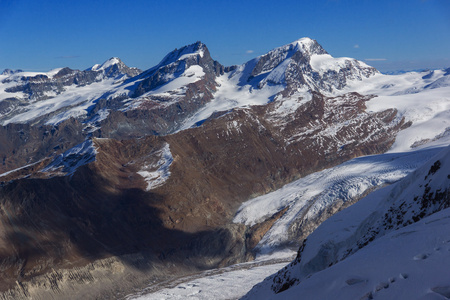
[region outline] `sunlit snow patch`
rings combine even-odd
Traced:
[[[157,163],[145,166],[137,173],[143,177],[148,184],[146,190],[148,191],[163,185],[167,180],[171,174],[169,168],[173,161],[172,153],[171,155],[169,144],[166,143],[163,148],[154,154],[160,157]],[[155,171],[149,171],[153,169]]]
[[[49,165],[44,168],[41,172],[58,172],[65,173],[65,175],[71,175],[80,167],[91,162],[95,161],[97,151],[93,144],[92,140],[87,140],[82,143],[72,148],[61,154],[52,161]]]

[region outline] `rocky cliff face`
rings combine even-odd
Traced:
[[[42,160],[71,148],[85,139],[82,133],[83,125],[74,119],[70,119],[55,126],[32,126],[29,124],[10,124],[0,127],[0,150],[1,156],[0,173],[4,173],[11,170],[23,167],[30,164],[38,163]]]

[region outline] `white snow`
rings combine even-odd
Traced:
[[[137,297],[130,297],[126,299],[142,300],[171,299],[196,299],[200,300],[223,299],[237,299],[242,296],[247,292],[257,283],[280,268],[284,267],[287,263],[279,263],[234,270],[231,268],[226,268],[222,269],[214,275],[209,274],[217,272],[211,271],[207,272],[196,279],[187,281],[170,288],[165,288],[153,293]]]
[[[314,40],[308,37],[304,37],[292,43],[291,44],[295,46],[304,53],[307,52],[307,53],[311,53],[311,46],[315,44]]]
[[[152,71],[173,63],[177,61],[185,59],[189,57],[198,55],[203,58],[204,52],[203,44],[199,46],[201,47],[197,50],[195,49],[197,44],[193,44],[184,47],[180,49],[177,49],[171,52],[164,57],[159,64],[148,70],[147,72],[151,72]]]
[[[419,93],[402,95],[384,96],[380,96],[373,99],[367,103],[368,110],[374,111],[378,111],[390,108],[395,108],[399,110],[400,115],[405,117],[406,121],[413,122],[412,126],[404,130],[399,133],[393,146],[390,152],[396,152],[407,151],[413,144],[426,139],[432,139],[436,136],[444,132],[450,125],[450,87],[446,87],[438,89],[426,90]]]
[[[177,90],[191,83],[193,83],[203,78],[205,74],[202,67],[198,65],[193,65],[184,71],[183,74],[175,78],[166,84],[158,88],[153,90],[148,93],[149,95],[158,94],[163,94],[172,91]]]
[[[0,102],[7,98],[16,98],[20,99],[26,96],[21,92],[9,93],[11,92],[6,92],[6,89],[11,88],[20,84],[22,77],[33,77],[39,75],[44,75],[51,78],[61,70],[61,68],[57,68],[52,70],[48,72],[20,72],[9,75],[0,75]]]
[[[171,175],[170,168],[171,163],[172,164],[173,160],[172,153],[171,155],[169,144],[166,143],[162,149],[154,153],[155,156],[159,156],[159,161],[155,164],[147,165],[143,166],[141,170],[137,173],[143,177],[148,184],[146,190],[148,191],[163,185]]]
[[[411,225],[393,232],[378,239],[353,255],[334,265],[305,279],[298,285],[278,294],[268,293],[266,289],[255,292],[250,299],[300,299],[319,299],[333,299],[337,300],[358,299],[426,299],[448,299],[450,292],[450,267],[450,230],[443,230],[450,227],[450,209],[446,209]],[[357,217],[356,213],[350,217]]]
[[[362,80],[349,81],[345,89],[328,94],[336,96],[355,91],[363,95],[378,95],[366,103],[367,111],[380,111],[391,108],[397,109],[400,117],[412,122],[412,126],[401,131],[389,153],[357,158],[336,167],[312,174],[289,184],[275,192],[252,199],[242,204],[235,216],[234,222],[253,225],[288,206],[288,211],[272,227],[257,246],[259,261],[268,261],[271,255],[287,250],[288,232],[301,217],[308,219],[316,217],[337,200],[348,201],[362,197],[369,191],[375,190],[360,201],[332,217],[308,238],[308,247],[305,251],[305,260],[318,254],[319,246],[331,240],[338,242],[351,238],[360,224],[376,211],[381,199],[389,198],[397,190],[402,189],[401,185],[382,186],[397,182],[421,166],[450,143],[450,87],[443,71],[433,71],[429,73],[409,73],[398,75],[386,75],[378,74]],[[450,212],[448,208],[417,223],[381,237],[355,254],[325,270],[314,274],[290,291],[276,295],[264,288],[259,289],[255,299],[275,298],[286,299],[295,299],[302,295],[307,299],[359,299],[364,296],[385,299],[443,299],[442,292],[450,298],[449,269],[443,266],[450,265],[450,231],[441,230],[450,226]],[[283,99],[274,97],[284,88],[283,84],[274,86],[268,84],[259,89],[246,80],[257,60],[253,60],[234,71],[218,78],[219,87],[213,100],[183,124],[182,129],[190,128],[215,112],[264,104],[274,100],[278,102],[275,113],[280,115],[289,114],[311,98],[302,90],[294,97]],[[221,285],[221,277],[203,278],[149,295],[145,299],[179,299],[187,296],[193,299],[218,299],[239,298],[244,290],[229,296],[230,286],[239,285],[243,278],[230,272],[227,279],[235,282]],[[338,68],[347,58],[334,59],[328,55],[312,55],[312,68],[319,73]],[[270,77],[273,82],[283,82],[282,66]],[[246,275],[249,279],[256,274],[247,271]],[[191,288],[191,293],[185,291]]]
[[[66,176],[70,176],[80,167],[91,162],[95,161],[97,150],[94,146],[92,140],[87,140],[82,143],[70,149],[56,157],[48,166],[41,170],[42,173],[53,172],[63,172]]]
[[[123,110],[127,110],[135,108],[147,101],[153,101],[148,99],[150,96],[154,96],[161,97],[168,100],[164,102],[160,102],[157,104],[167,106],[177,101],[180,96],[184,96],[187,89],[187,85],[195,82],[204,78],[205,74],[202,67],[198,65],[194,65],[186,69],[182,74],[177,77],[171,74],[165,78],[169,81],[167,83],[148,92],[142,95],[136,99],[132,99],[131,101],[127,102]],[[125,87],[121,86],[115,93],[120,94],[120,90],[125,91]]]
[[[113,57],[105,62],[100,66],[96,69],[96,71],[101,70],[105,70],[110,67],[114,65],[119,64],[121,62],[119,58],[115,57]]]
[[[202,108],[197,111],[193,116],[185,120],[179,131],[193,127],[197,123],[210,117],[213,113],[221,111],[226,111],[237,108],[243,108],[255,105],[262,105],[270,102],[272,97],[273,97],[284,89],[284,85],[267,85],[262,89],[256,89],[249,83],[242,83],[241,81],[245,73],[249,71],[243,66],[242,66],[232,73],[225,74],[215,79],[219,86],[214,96],[214,99],[208,103]]]
[[[242,263],[222,268],[209,270],[204,272],[176,279],[170,283],[168,287],[158,289],[159,283],[155,286],[151,285],[138,293],[129,295],[125,299],[130,300],[183,299],[196,299],[200,300],[221,299],[238,299],[244,295],[257,283],[284,266],[295,257],[296,252],[292,251],[279,251],[277,253],[263,257],[263,259],[257,259],[251,262]]]
[[[334,71],[338,72],[341,69],[345,67],[346,63],[346,62],[350,60],[355,61],[354,59],[343,57],[339,58],[335,58],[328,54],[315,54],[311,56],[311,58],[310,63],[312,68],[321,75],[322,77],[325,72],[332,70],[330,71]],[[365,67],[369,67],[366,64]]]
[[[400,117],[405,117],[405,121],[412,121],[412,126],[400,132],[397,137],[395,143],[390,151],[395,152],[409,151],[412,145],[426,142],[426,140],[432,140],[437,136],[444,133],[450,125],[450,86],[444,86],[437,88],[427,88],[428,85],[443,78],[444,74],[443,70],[435,70],[429,78],[425,76],[427,74],[414,72],[398,75],[386,75],[378,74],[369,78],[364,79],[360,82],[351,82],[349,86],[342,91],[342,93],[353,91],[366,95],[372,94],[379,95],[366,103],[367,111],[380,111],[391,108],[398,109]]]
[[[108,116],[110,112],[110,109],[104,108],[102,109],[100,109],[96,114],[89,122],[101,122],[101,121],[106,119]]]
[[[450,226],[450,210],[448,209],[415,224],[386,235],[354,255],[321,272],[317,272],[289,291],[274,295],[270,288],[271,278],[251,294],[253,299],[297,299],[301,294],[303,299],[359,299],[368,292],[378,295],[383,299],[416,299],[414,295],[433,295],[432,288],[449,286],[447,279],[450,274],[446,266],[450,264],[450,231],[441,230]],[[138,296],[130,294],[129,299],[210,299],[238,299],[248,292],[252,285],[275,270],[283,269],[284,265],[270,262],[282,253],[286,253],[281,257],[290,257],[294,252],[284,252],[287,248],[279,248],[276,252],[257,255],[256,267],[247,270],[241,269],[236,265],[220,270],[214,270],[180,281],[175,281],[171,287],[164,288],[148,294],[144,291]],[[397,180],[413,170],[440,152],[442,148],[428,149],[405,153],[394,153],[359,158],[327,171],[332,174],[312,174],[309,180],[312,189],[320,189],[321,184],[328,188],[328,196],[335,192],[337,197],[345,196],[348,187],[357,189],[360,179],[366,185]],[[359,225],[380,205],[380,200],[389,197],[396,185],[391,185],[373,192],[357,203],[330,218],[308,238],[308,246],[304,253],[306,261],[317,254],[319,248],[312,246],[324,244],[327,240],[342,241],[347,239],[355,233]],[[283,202],[292,200],[299,194],[295,186],[291,184],[271,194],[270,200]],[[253,208],[261,213],[271,205],[268,200],[266,203],[254,203]],[[344,184],[341,176],[354,179],[353,185]],[[287,235],[285,231],[279,231],[279,235]],[[268,263],[261,268],[257,263]],[[376,182],[369,184],[369,177]],[[247,215],[248,225],[250,220]],[[387,282],[389,287],[385,288]]]
[[[286,233],[300,217],[311,219],[318,216],[328,207],[338,199],[344,202],[359,198],[370,189],[376,188],[399,180],[420,166],[438,152],[440,148],[401,153],[384,154],[357,158],[330,169],[315,173],[288,184],[276,191],[250,200],[241,205],[233,221],[237,223],[243,223],[247,225],[253,225],[262,221],[288,206],[288,211],[277,221],[259,243],[258,249],[262,254],[273,251],[279,246],[289,242],[289,237]]]
[[[421,202],[415,202],[416,196],[421,196],[424,191],[424,176],[428,177],[427,185],[432,194],[449,188],[448,172],[450,168],[450,148],[446,147],[416,171],[397,183],[372,193],[352,206],[336,214],[320,225],[308,238],[298,264],[288,266],[287,273],[290,279],[295,278],[299,280],[293,287],[276,295],[269,290],[273,280],[269,277],[250,293],[250,299],[292,299],[293,295],[301,295],[306,299],[370,299],[378,297],[382,299],[441,299],[439,295],[443,291],[450,291],[448,279],[450,272],[448,266],[450,262],[450,231],[445,229],[450,228],[450,209],[446,209],[426,217],[420,221],[395,229],[383,224],[384,216],[393,209],[405,206],[401,213],[404,220],[410,220],[413,215],[424,211]],[[368,235],[372,228],[378,232],[374,240],[358,250],[357,241],[362,237]],[[438,160],[441,166],[431,174],[430,167],[435,165]],[[348,249],[357,250],[348,256]]]
[[[113,57],[109,59],[102,64],[96,64],[92,66],[93,67],[86,69],[89,71],[100,71],[105,70],[114,65],[120,64],[121,62],[121,60],[117,57]]]
[[[24,111],[4,121],[2,125],[4,126],[10,123],[25,123],[29,121],[64,108],[68,109],[56,115],[49,119],[46,124],[57,124],[71,117],[76,117],[88,114],[87,110],[98,98],[111,89],[114,83],[114,79],[109,79],[101,82],[97,82],[86,86],[82,86],[78,87],[74,86],[70,86],[66,87],[66,91],[52,98],[32,103],[22,109]]]

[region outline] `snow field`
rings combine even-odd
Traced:
[[[162,149],[154,153],[155,156],[159,156],[159,160],[156,164],[148,165],[142,167],[141,171],[137,172],[137,174],[141,175],[145,180],[147,182],[147,186],[146,190],[148,191],[164,184],[171,175],[170,168],[171,163],[172,164],[173,160],[172,153],[171,155],[169,144],[166,143]]]
[[[450,276],[450,269],[445,266],[450,266],[450,231],[443,228],[450,228],[450,209],[446,209],[409,226],[393,232],[376,240],[361,250],[336,264],[305,279],[298,285],[278,294],[268,293],[263,287],[246,299],[300,299],[319,299],[386,299],[448,299],[450,292],[450,284],[448,280]]]
[[[238,299],[251,289],[257,283],[269,275],[275,272],[286,265],[286,262],[279,263],[253,267],[248,268],[244,266],[242,269],[232,270],[235,268],[226,268],[212,271],[216,275],[209,275],[210,271],[198,278],[181,283],[173,287],[162,289],[150,294],[139,296],[130,296],[127,300],[152,300],[175,299],[209,300],[214,299]]]

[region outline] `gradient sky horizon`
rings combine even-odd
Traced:
[[[235,1],[191,0],[143,1],[102,1],[62,1],[0,0],[0,72],[6,68],[30,71],[46,71],[65,66],[75,69],[84,69],[113,57],[119,57],[128,65],[145,70],[157,64],[168,52],[199,40],[206,44],[213,58],[226,66],[243,63],[272,49],[304,37],[314,38],[334,57],[351,57],[364,61],[383,72],[399,70],[434,69],[450,67],[450,0],[366,0],[270,1],[262,0]]]

